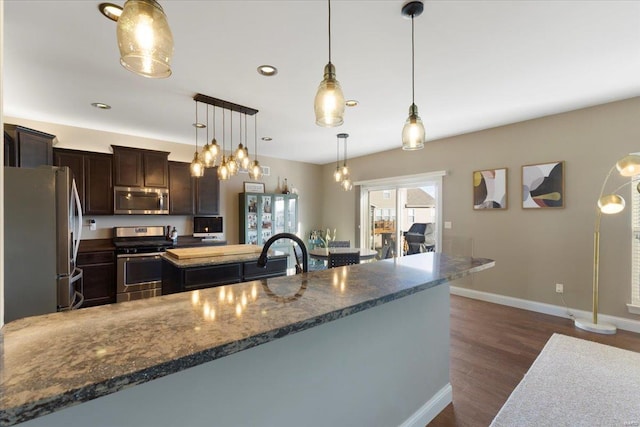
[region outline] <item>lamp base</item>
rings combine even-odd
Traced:
[[[605,334],[615,334],[617,330],[616,326],[610,324],[602,323],[594,323],[586,319],[575,319],[574,323],[576,327],[585,330],[596,333]]]

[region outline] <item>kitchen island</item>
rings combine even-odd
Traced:
[[[449,282],[495,265],[489,259],[453,257],[438,253],[424,254],[291,276],[274,278],[24,319],[6,324],[1,333],[0,425],[50,426],[85,425],[99,426],[300,425],[310,426],[343,425],[424,425],[452,400],[449,378]]]
[[[262,248],[254,245],[228,245],[219,247],[201,248],[169,249],[162,257],[162,295],[188,291],[219,286],[225,284],[231,284],[286,275],[288,256],[285,252],[269,250],[269,264],[262,269],[256,265]]]

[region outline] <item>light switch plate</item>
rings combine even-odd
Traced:
[[[452,222],[448,221],[445,221],[444,224],[444,228],[447,229],[451,229],[452,227]]]

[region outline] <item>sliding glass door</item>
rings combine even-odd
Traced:
[[[443,172],[356,183],[361,187],[360,225],[362,246],[377,250],[377,259],[383,259],[431,251],[440,251],[441,237],[441,189]]]

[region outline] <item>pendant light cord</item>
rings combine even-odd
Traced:
[[[207,104],[206,110],[206,114],[207,118],[206,125],[207,129],[206,134],[206,139],[205,143],[208,144],[209,142],[209,113],[208,115],[209,108],[209,104]]]
[[[414,14],[411,15],[412,31],[412,104],[415,104],[415,74],[414,53]]]
[[[225,124],[225,110],[223,107],[223,128],[222,147],[222,156],[223,160],[225,156],[225,135],[226,131]]]
[[[336,165],[336,169],[339,169],[339,145],[340,137],[337,137],[337,146],[336,153],[337,151]]]
[[[331,63],[331,7],[330,0],[328,0],[328,26],[329,46],[329,63]]]
[[[255,157],[256,161],[258,160],[257,141],[257,114],[258,113],[254,114],[254,143]]]
[[[194,128],[195,126],[195,133],[196,139],[195,137],[196,143],[195,141],[196,149],[196,154],[198,150],[198,122],[198,103],[196,100],[196,122]]]
[[[346,168],[347,154],[347,139],[345,136],[344,141],[344,159],[343,166],[345,166]]]

